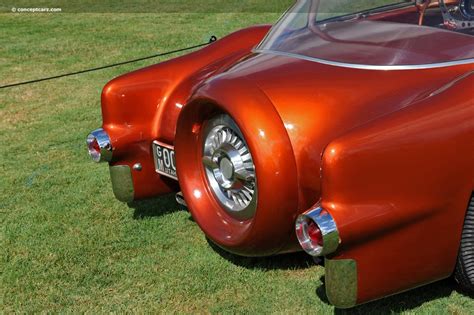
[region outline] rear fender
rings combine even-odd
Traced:
[[[348,307],[400,292],[450,276],[454,270],[467,203],[474,187],[474,101],[470,93],[474,84],[474,75],[470,73],[452,82],[422,101],[358,128],[331,143],[325,150],[322,163],[322,206],[330,212],[337,224],[342,244],[334,256],[328,259],[332,267],[326,276],[328,298],[338,307]],[[350,297],[337,295],[337,288],[347,288],[348,284],[341,280],[345,278],[338,270],[354,275],[355,284]],[[333,268],[339,264],[344,268]]]
[[[103,127],[110,136],[114,152],[111,166],[122,165],[127,165],[132,169],[133,164],[140,163],[142,167],[141,171],[132,170],[134,199],[149,197],[169,192],[177,189],[177,185],[155,173],[151,144],[153,140],[158,139],[169,144],[173,143],[178,115],[193,89],[204,80],[250,52],[251,48],[261,40],[271,26],[265,25],[251,27],[233,33],[195,52],[155,65],[126,74],[111,81],[104,87],[102,94],[102,105]]]

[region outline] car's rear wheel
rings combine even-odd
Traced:
[[[461,286],[466,291],[474,295],[474,193],[471,196],[466,214],[464,225],[462,233],[461,242],[454,276],[456,280]]]

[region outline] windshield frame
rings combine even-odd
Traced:
[[[364,70],[392,71],[399,70],[418,70],[440,68],[455,66],[460,65],[464,65],[474,63],[474,58],[464,59],[459,60],[442,62],[438,63],[419,64],[407,65],[376,65],[364,64],[350,63],[334,61],[292,53],[266,49],[260,49],[256,48],[251,51],[257,53],[277,55],[285,57],[289,57],[318,63],[326,65],[355,69]],[[474,72],[474,70],[469,72]]]

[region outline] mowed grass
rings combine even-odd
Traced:
[[[84,139],[89,131],[101,125],[100,92],[106,82],[116,76],[153,62],[142,62],[135,64],[57,80],[0,90],[0,203],[1,253],[0,312],[115,312],[256,313],[339,313],[325,299],[322,278],[325,270],[303,254],[297,254],[266,258],[243,258],[224,253],[208,242],[188,213],[169,196],[128,205],[115,200],[111,190],[107,165],[92,163],[86,152]],[[0,85],[111,63],[204,42],[213,34],[220,37],[245,26],[276,21],[280,13],[158,14],[7,14],[0,14]],[[350,311],[361,314],[398,312],[429,314],[439,313],[468,314],[474,312],[474,301],[457,291],[454,281],[449,279],[399,295],[361,306]]]

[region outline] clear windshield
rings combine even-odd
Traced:
[[[413,0],[398,1],[388,0],[365,0],[361,1],[347,0],[320,0],[318,5],[317,12],[316,20],[321,21],[329,18],[346,16],[356,14],[354,13],[364,12],[376,9],[381,10],[394,9],[392,8],[396,7],[415,4]]]
[[[469,61],[474,57],[474,22],[472,28],[454,31],[446,27],[441,10],[437,3],[428,7],[424,13],[424,19],[420,19],[420,12],[414,1],[366,0],[299,0],[276,24],[258,47],[256,51],[267,51],[334,62],[363,65],[388,66],[435,64],[462,60]],[[450,5],[457,9],[455,1],[451,1]]]

